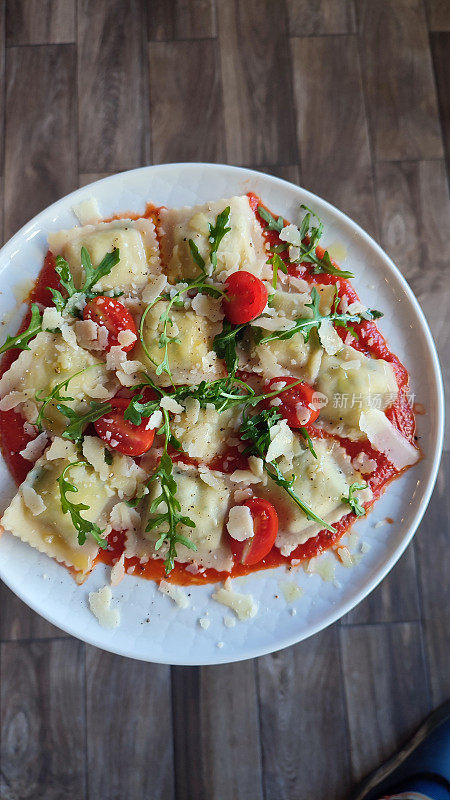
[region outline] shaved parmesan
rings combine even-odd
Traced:
[[[212,594],[212,599],[228,607],[233,610],[237,617],[242,621],[252,618],[257,614],[258,606],[252,595],[247,595],[236,592],[232,589],[231,580],[227,579],[225,582],[224,587],[219,589]]]
[[[222,310],[222,297],[214,298],[201,293],[199,293],[192,299],[191,306],[192,308],[198,315],[206,317],[212,322],[216,322],[220,321],[224,318],[224,314]]]
[[[327,354],[334,355],[343,348],[343,343],[332,323],[329,319],[324,319],[320,324],[318,332],[320,341]]]
[[[266,459],[268,462],[273,461],[283,455],[288,461],[292,457],[293,453],[294,436],[285,419],[283,419],[271,428],[270,433],[272,439],[267,452]]]
[[[118,561],[114,565],[111,570],[111,577],[110,575],[111,586],[115,586],[119,584],[125,575],[125,567],[124,565],[125,553],[122,554]]]
[[[178,607],[183,609],[189,607],[190,604],[187,596],[183,589],[179,586],[172,584],[165,580],[161,580],[158,587],[159,591],[172,599]]]
[[[72,208],[73,211],[81,225],[95,224],[101,220],[101,216],[97,200],[92,197],[82,201]]]
[[[98,620],[100,625],[105,628],[115,628],[119,626],[120,622],[120,615],[118,610],[111,608],[112,593],[110,586],[104,586],[97,591],[89,593],[88,597],[90,609],[94,615]]]
[[[25,459],[30,461],[34,463],[42,454],[47,444],[48,438],[47,434],[44,431],[33,440],[29,441],[24,449],[18,453]]]
[[[298,227],[292,224],[289,224],[282,229],[279,235],[280,240],[287,242],[292,245],[296,247],[300,247],[302,243],[301,235]]]
[[[184,407],[180,405],[177,401],[172,398],[168,396],[163,396],[160,403],[161,408],[162,408],[175,414],[179,414],[184,411]]]
[[[230,509],[227,525],[227,530],[231,537],[237,541],[244,541],[253,537],[254,533],[253,517],[252,517],[250,509],[244,505],[234,506]]]
[[[28,397],[27,392],[13,390],[8,394],[3,397],[0,401],[0,411],[6,411],[10,410],[14,408],[18,405],[22,403],[27,401]]]
[[[360,420],[360,428],[367,436],[370,442],[375,449],[385,454],[391,463],[398,469],[402,469],[417,462],[419,458],[419,452],[392,424],[383,412],[378,409],[372,408],[361,413]]]
[[[167,279],[166,275],[160,275],[158,276],[149,276],[147,285],[145,287],[142,292],[142,299],[145,304],[149,304],[153,302],[164,290],[167,285]]]
[[[21,491],[24,503],[31,512],[33,516],[37,516],[41,513],[46,510],[46,506],[42,498],[29,483],[24,482],[21,488]]]

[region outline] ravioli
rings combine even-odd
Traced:
[[[78,545],[77,532],[72,523],[69,513],[63,515],[57,479],[70,462],[64,458],[48,461],[45,453],[31,471],[3,515],[1,523],[5,529],[38,550],[75,569],[81,579],[91,570],[99,548],[97,542],[89,535],[83,545]],[[95,522],[101,529],[106,527],[109,512],[115,500],[115,494],[105,482],[101,481],[94,469],[88,465],[74,467],[67,473],[67,477],[78,489],[77,494],[69,493],[68,497],[75,503],[85,503],[89,508],[82,512],[83,516],[91,522]]]
[[[295,457],[291,468],[281,468],[287,478],[295,477],[292,489],[313,511],[330,525],[336,522],[343,516],[349,513],[349,505],[342,502],[341,497],[349,495],[349,487],[353,482],[365,483],[360,474],[353,468],[349,457],[336,441],[324,439],[314,439],[314,448],[317,455],[317,460],[308,449],[304,449],[301,454]],[[278,512],[280,524],[276,545],[284,556],[289,556],[294,549],[316,535],[324,528],[322,524],[309,520],[305,514],[286,493],[283,489],[270,480],[258,493],[272,502]],[[370,490],[363,490],[357,494],[361,500],[366,501],[372,496]]]
[[[340,426],[345,426],[357,437],[362,435],[359,430],[359,422],[362,411],[375,407],[383,411],[397,399],[398,389],[394,371],[391,364],[381,359],[370,358],[349,345],[344,347],[334,357],[325,353],[322,358],[321,368],[317,378],[317,387],[329,400],[321,410],[321,417],[325,420]]]
[[[221,571],[230,571],[233,561],[230,547],[222,534],[230,500],[230,491],[226,476],[215,473],[215,487],[206,484],[194,468],[183,469],[175,467],[173,473],[177,486],[176,496],[181,506],[181,514],[191,519],[196,524],[193,529],[181,523],[177,529],[179,533],[190,539],[197,548],[195,552],[183,545],[177,545],[177,561],[182,563],[191,562]],[[159,537],[162,528],[157,527],[149,533],[144,532],[151,515],[149,511],[150,502],[161,492],[158,482],[152,488],[142,515],[143,536],[151,542],[155,543]],[[165,542],[158,552],[159,557],[164,557],[167,551],[167,546]],[[165,508],[163,502],[158,508],[159,512]]]
[[[226,207],[230,208],[229,232],[224,236],[217,250],[217,276],[222,272],[229,274],[240,269],[244,269],[258,276],[264,274],[267,257],[261,229],[251,209],[246,195],[207,203],[202,205],[177,209],[161,209],[159,231],[161,238],[161,250],[163,261],[167,268],[167,276],[171,282],[193,278],[199,274],[199,269],[193,258],[189,245],[189,239],[193,240],[206,264],[210,267],[209,224],[214,225],[217,217]]]
[[[224,375],[223,367],[213,350],[213,340],[221,326],[193,312],[175,308],[171,310],[171,320],[167,327],[167,336],[175,339],[168,347],[168,355],[172,377],[175,384],[191,383],[196,384],[205,379],[213,380]],[[145,318],[143,328],[143,338],[151,358],[149,359],[140,342],[133,350],[133,357],[145,364],[157,384],[167,386],[171,384],[170,377],[166,374],[156,375],[155,369],[164,359],[164,348],[159,346],[159,339],[164,327],[160,319],[169,304],[165,301],[160,301],[150,309]]]
[[[68,262],[78,289],[82,284],[81,249],[82,245],[87,249],[94,267],[98,266],[105,254],[119,248],[120,258],[118,264],[114,266],[109,274],[100,279],[96,285],[102,291],[117,290],[130,291],[143,288],[150,275],[161,274],[158,243],[153,222],[148,219],[143,218],[136,220],[122,219],[111,222],[79,227],[50,234],[48,238],[50,249],[54,255],[62,255]]]
[[[186,405],[186,412],[179,416],[180,421],[174,425],[174,432],[176,437],[180,442],[184,451],[192,458],[198,459],[207,463],[225,450],[230,441],[234,440],[237,433],[242,414],[238,409],[229,409],[220,413],[213,407],[200,408],[199,401],[188,397]]]
[[[74,398],[69,404],[77,414],[88,410],[87,400],[106,400],[114,395],[117,387],[115,379],[108,374],[104,363],[87,351],[76,345],[75,338],[69,345],[59,332],[54,333],[42,331],[29,343],[30,350],[23,350],[0,380],[0,397],[4,397],[13,391],[20,394],[20,408],[24,416],[32,421],[40,405],[35,398],[36,391],[46,395],[57,385],[76,373],[85,370],[71,380],[67,389],[61,389],[61,396]],[[44,426],[53,433],[59,433],[66,427],[67,419],[55,408],[59,401],[55,400],[47,405],[43,422]]]

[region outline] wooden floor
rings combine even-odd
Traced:
[[[199,160],[248,165],[286,178],[322,195],[361,223],[393,257],[413,288],[431,325],[444,367],[449,367],[449,205],[446,169],[450,156],[450,0],[136,0],[1,0],[0,63],[5,72],[5,91],[0,91],[0,165],[4,240],[47,204],[99,176],[155,162]],[[72,639],[39,618],[2,586],[1,593],[1,800],[144,800],[345,800],[352,785],[407,737],[424,716],[449,696],[449,595],[447,450],[432,502],[413,542],[391,574],[371,596],[343,620],[305,642],[277,654],[234,665],[196,669],[144,664],[109,655]]]

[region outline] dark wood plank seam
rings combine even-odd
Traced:
[[[408,624],[420,624],[423,618],[419,617],[405,620],[373,621],[375,622],[354,622],[344,623],[346,624],[341,626],[344,628],[370,627],[385,626],[392,626]],[[342,618],[338,621],[341,622]]]
[[[148,44],[161,43],[166,43],[191,42],[205,42],[214,41],[219,39],[218,35],[214,36],[209,36],[186,38],[179,38],[157,39],[148,39],[146,40]]]
[[[363,65],[363,61],[361,57],[361,41],[359,33],[354,35],[356,36],[356,45],[362,92],[362,99],[367,131],[371,170],[372,182],[372,194],[374,202],[374,208],[376,217],[375,222],[377,233],[377,239],[381,236],[380,225],[380,217],[375,189],[376,185],[375,166],[375,152],[371,127],[370,115],[368,111],[368,107],[366,97],[367,90]]]
[[[263,800],[267,800],[267,796],[264,777],[266,773],[266,765],[263,745],[262,728],[262,720],[261,697],[259,674],[259,671],[257,667],[257,659],[253,659],[253,664],[255,684],[257,696],[258,726],[260,757],[261,771],[260,769],[261,792]]]
[[[35,642],[43,642],[62,641],[66,641],[70,638],[66,633],[65,635],[48,637],[40,637],[12,638],[2,639],[1,642],[6,644],[9,643],[31,644]]]
[[[170,702],[171,706],[170,710],[170,714],[172,733],[172,754],[173,758],[172,771],[172,777],[173,797],[177,800],[178,794],[178,790],[177,771],[178,767],[177,765],[175,733],[177,727],[176,720],[175,705],[173,696],[174,690],[173,671],[174,667],[170,664]],[[199,715],[200,725],[201,723],[201,715]],[[198,671],[199,667],[196,668]],[[149,64],[149,57],[148,62]]]
[[[356,37],[358,35],[357,32],[351,31],[353,32],[324,33],[313,33],[301,36],[294,34],[287,34],[287,39],[297,39],[324,38],[352,37]]]
[[[148,143],[149,151],[149,163],[153,165],[153,131],[152,118],[153,106],[152,97],[151,78],[150,71],[151,73],[150,58],[150,42],[148,42],[146,47],[147,61],[147,67],[146,74],[147,72],[148,92],[148,108],[149,130],[149,145]]]
[[[449,162],[446,151],[446,141],[442,123],[440,97],[437,82],[435,63],[431,41],[431,35],[439,32],[433,31],[427,29],[428,39],[428,43],[432,67],[432,76],[437,100],[438,120],[443,150],[443,159],[447,176],[447,180],[450,181]],[[441,159],[422,159],[427,161],[436,160],[443,160]],[[427,4],[424,9],[427,10]]]
[[[342,693],[342,697],[344,708],[344,715],[345,723],[344,728],[345,732],[346,746],[345,750],[346,756],[346,766],[347,774],[350,778],[352,775],[352,764],[350,756],[351,745],[349,709],[348,699],[346,689],[346,683],[344,677],[344,669],[342,647],[343,649],[342,638],[344,629],[351,626],[343,626],[340,619],[337,626],[338,646],[338,656],[341,679]]]
[[[288,68],[288,77],[289,81],[288,92],[291,98],[291,105],[294,115],[293,123],[294,127],[295,153],[296,158],[294,162],[297,166],[301,177],[302,173],[302,167],[299,143],[299,138],[297,134],[297,120],[295,110],[295,95],[293,79],[292,49],[289,43],[289,18],[286,0],[284,0],[283,6],[284,10],[284,23],[286,34],[286,39]]]

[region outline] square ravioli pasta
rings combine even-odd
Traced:
[[[205,263],[211,270],[209,239],[211,226],[215,224],[218,215],[228,207],[230,211],[228,225],[230,229],[219,245],[217,252],[217,274],[219,278],[240,269],[244,269],[260,277],[265,276],[268,271],[266,267],[267,254],[261,229],[250,206],[247,196],[241,196],[216,201],[197,206],[177,209],[161,209],[158,231],[161,239],[161,254],[168,278],[173,283],[195,277],[199,271],[191,252],[189,240],[193,241]]]
[[[114,290],[130,292],[142,290],[150,276],[161,273],[158,242],[153,221],[145,218],[135,219],[120,219],[109,222],[82,226],[49,234],[48,240],[50,249],[54,256],[62,255],[67,261],[74,278],[76,288],[80,288],[82,281],[81,248],[85,247],[89,254],[94,267],[98,266],[106,254],[116,249],[120,251],[120,260],[107,275],[99,280],[97,286],[103,292]]]

